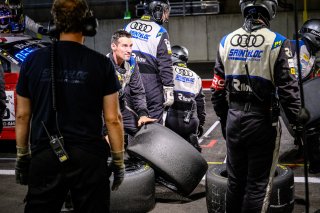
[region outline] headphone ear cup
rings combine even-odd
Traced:
[[[83,35],[86,36],[92,37],[96,35],[98,26],[98,20],[93,16],[91,12],[87,13],[90,14],[84,19],[83,23],[82,30]]]
[[[53,20],[51,19],[48,24],[48,35],[53,38],[59,38],[59,32]]]

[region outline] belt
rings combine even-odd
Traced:
[[[170,114],[179,118],[184,118],[186,116],[187,112],[188,111],[177,110],[170,108],[169,107],[168,113],[170,113]],[[197,117],[197,113],[194,111],[192,112],[191,113],[190,118],[194,118]]]
[[[241,111],[252,112],[269,113],[271,109],[269,106],[269,108],[265,106],[259,105],[253,103],[247,102],[230,102],[229,105],[229,109],[233,109]]]
[[[180,111],[188,111],[192,110],[192,104],[188,104],[174,103],[171,107],[172,109]]]

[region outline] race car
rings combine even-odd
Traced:
[[[0,70],[4,72],[5,87],[6,97],[6,109],[3,120],[3,130],[0,136],[0,140],[15,140],[15,123],[16,101],[16,86],[18,79],[19,75],[20,67],[22,63],[30,53],[40,48],[50,45],[50,42],[31,37],[27,35],[10,35],[2,36],[5,34],[0,34]]]

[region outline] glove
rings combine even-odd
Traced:
[[[42,35],[48,35],[49,32],[47,31],[49,30],[43,27],[39,27],[38,29],[38,33]]]
[[[163,103],[164,107],[168,107],[172,105],[174,103],[173,88],[174,87],[171,87],[163,86],[164,96],[165,102]]]
[[[112,171],[114,175],[114,178],[112,187],[112,191],[116,191],[119,187],[123,181],[124,177],[125,170],[124,159],[124,151],[119,151],[121,152],[111,152],[112,157],[111,168]]]
[[[202,125],[199,125],[198,128],[197,134],[199,138],[203,135],[204,130]]]
[[[28,147],[17,147],[17,156],[15,168],[16,183],[23,185],[27,185],[28,184],[29,168],[31,157]]]

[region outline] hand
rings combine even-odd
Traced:
[[[20,157],[17,157],[15,168],[16,183],[23,185],[27,185],[28,184],[29,168],[30,163],[31,159],[31,158],[30,154],[27,154]]]
[[[163,86],[164,96],[165,102],[162,104],[166,107],[167,107],[171,106],[174,102],[173,87],[171,87]]]
[[[199,125],[198,128],[197,134],[199,138],[203,135],[204,130],[202,125]]]
[[[124,159],[124,151],[119,151],[121,152],[111,152],[112,157],[111,168],[113,172],[114,176],[113,184],[111,189],[114,191],[118,190],[119,187],[123,181],[124,177],[125,170]]]
[[[38,33],[42,35],[48,35],[48,29],[47,29],[43,27],[39,27],[38,29]]]
[[[138,121],[138,127],[142,126],[144,124],[154,122],[158,120],[156,119],[150,118],[146,116],[141,116]]]

